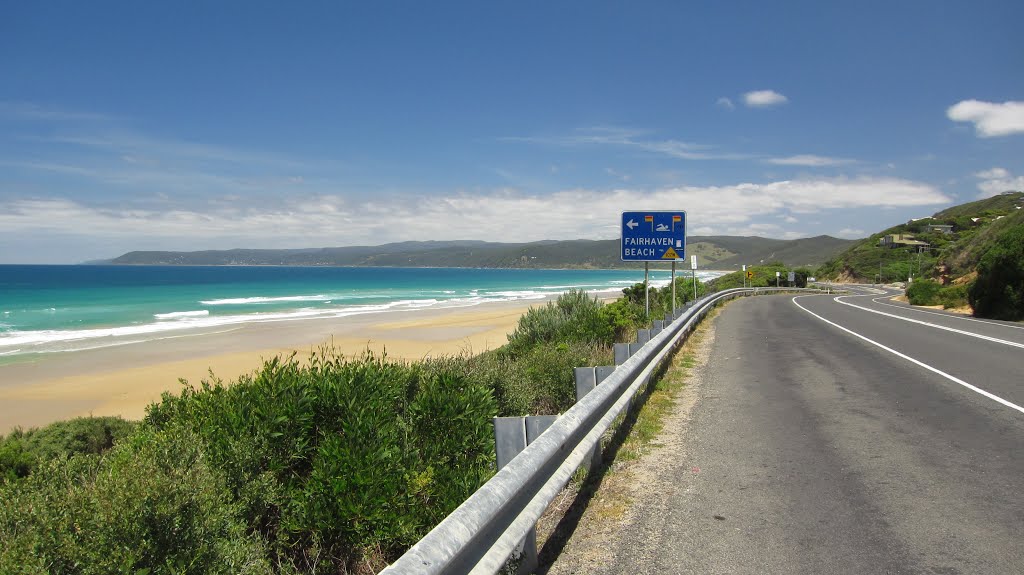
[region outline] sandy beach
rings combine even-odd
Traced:
[[[331,345],[345,355],[356,356],[368,349],[392,358],[414,360],[429,356],[481,352],[503,346],[523,313],[531,307],[545,302],[521,302],[491,303],[469,308],[431,309],[412,312],[382,312],[338,318],[248,324],[213,333],[193,333],[159,340],[91,350],[37,356],[35,360],[0,366],[0,435],[18,426],[28,428],[78,416],[118,415],[130,419],[141,419],[148,404],[159,399],[164,391],[177,392],[181,387],[180,378],[196,384],[213,374],[226,382],[258,369],[264,360],[297,352],[300,359],[322,345]]]

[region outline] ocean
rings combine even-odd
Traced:
[[[576,287],[598,295],[613,295],[644,278],[641,270],[529,270],[448,268],[232,267],[136,266],[56,266],[0,265],[0,364],[30,355],[84,350],[168,338],[198,331],[217,331],[252,322],[279,322],[319,318],[334,318],[377,312],[413,313],[427,309],[470,307],[489,302],[542,300]],[[652,270],[651,285],[668,285],[670,273]],[[714,278],[718,273],[698,271],[698,279]]]

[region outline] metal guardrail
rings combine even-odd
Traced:
[[[551,426],[394,563],[382,571],[380,575],[495,574],[504,567],[509,558],[555,497],[564,487],[575,471],[588,458],[601,437],[662,362],[686,337],[715,304],[728,299],[759,293],[802,290],[791,288],[736,288],[705,296],[681,312],[679,316],[614,370],[604,381],[559,417]]]

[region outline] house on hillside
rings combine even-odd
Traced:
[[[952,234],[953,229],[953,225],[941,224],[930,224],[926,226],[926,231],[931,232],[936,232],[944,234]]]
[[[906,247],[926,247],[930,244],[919,240],[914,239],[914,236],[910,234],[889,234],[879,239],[879,246],[890,248],[890,249]]]

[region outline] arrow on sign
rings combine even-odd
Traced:
[[[625,225],[632,230],[632,229],[636,228],[639,224],[633,220],[631,218]]]

